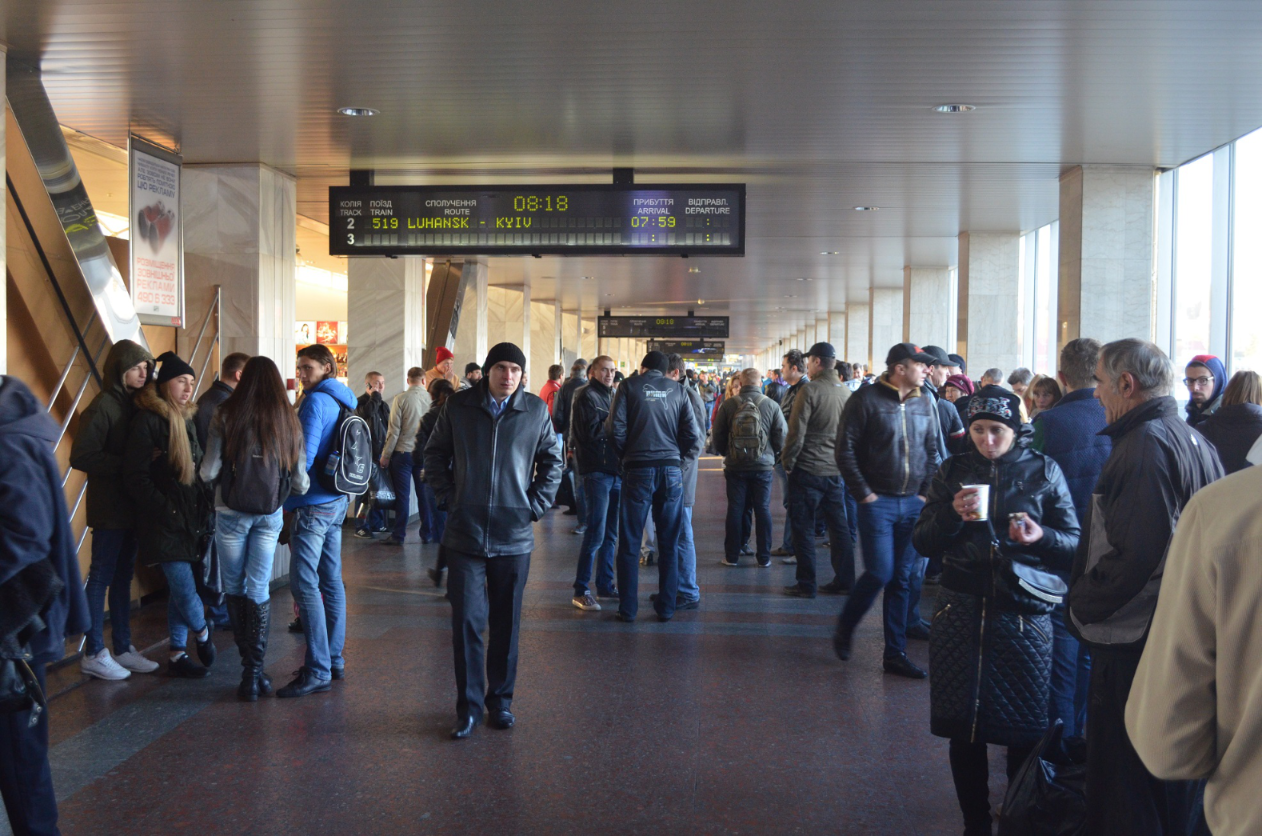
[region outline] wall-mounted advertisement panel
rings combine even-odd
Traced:
[[[183,245],[180,200],[182,157],[132,136],[129,145],[130,205],[130,274],[132,300],[142,324],[183,327],[184,320]]]

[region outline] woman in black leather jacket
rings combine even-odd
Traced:
[[[969,404],[970,451],[946,460],[937,473],[914,531],[914,545],[919,554],[943,559],[943,572],[930,635],[931,733],[950,739],[951,768],[968,836],[991,833],[986,744],[1006,745],[1010,780],[1047,727],[1052,644],[1051,612],[1065,586],[1052,572],[1070,569],[1080,532],[1067,482],[1055,461],[1026,447],[1018,397],[1002,387],[989,386],[975,394]],[[988,515],[980,510],[978,485],[989,485]]]

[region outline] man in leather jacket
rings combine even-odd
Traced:
[[[521,605],[534,543],[532,525],[549,509],[559,485],[562,466],[561,452],[545,403],[520,386],[527,359],[515,344],[501,343],[491,349],[484,365],[484,379],[477,385],[449,396],[426,445],[424,462],[428,482],[448,516],[442,544],[449,565],[448,596],[451,602],[459,726],[451,732],[454,739],[468,738],[486,710],[495,729],[508,729],[516,722],[511,710],[517,663]],[[490,619],[490,638],[485,671],[481,633]]]
[[[912,531],[939,463],[938,416],[934,400],[921,389],[929,367],[936,359],[909,342],[892,346],[886,358],[887,371],[874,385],[861,388],[848,399],[838,432],[835,457],[847,487],[860,503],[858,527],[866,566],[840,616],[834,643],[838,657],[844,660],[850,657],[853,631],[882,590],[885,643],[883,667],[889,673],[922,680],[928,675],[905,656],[910,579],[917,556],[912,544]]]
[[[1202,782],[1156,780],[1140,760],[1125,728],[1125,709],[1154,614],[1173,531],[1185,505],[1196,491],[1224,475],[1214,448],[1179,417],[1177,403],[1171,395],[1175,372],[1169,359],[1155,344],[1129,338],[1104,345],[1096,369],[1096,397],[1104,406],[1108,424],[1102,432],[1112,438],[1112,450],[1095,485],[1074,566],[1067,604],[1069,629],[1091,649],[1086,774],[1088,835],[1168,834],[1189,832]]]
[[[588,516],[580,552],[574,587],[573,606],[585,611],[601,610],[596,598],[617,598],[614,576],[614,559],[616,554],[621,487],[620,464],[603,427],[612,407],[615,364],[611,357],[602,355],[595,358],[589,368],[588,383],[575,391],[570,414],[570,436],[575,468],[584,492]],[[594,596],[590,586],[595,566],[596,588]]]
[[[700,431],[685,389],[665,376],[670,362],[661,351],[649,351],[642,361],[640,374],[625,380],[616,392],[606,430],[621,461],[623,470],[617,573],[620,596],[618,620],[633,623],[638,611],[638,555],[647,517],[652,514],[659,542],[659,592],[654,607],[660,621],[669,621],[675,613],[678,590],[678,561],[667,557],[676,555],[682,522],[683,479],[681,462],[700,443]]]

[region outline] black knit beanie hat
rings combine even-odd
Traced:
[[[519,365],[524,373],[527,365],[525,355],[518,346],[510,342],[502,342],[494,346],[489,350],[482,368],[483,374],[489,376],[490,369],[499,362],[507,361]]]
[[[969,424],[978,419],[986,419],[1003,423],[1019,433],[1022,424],[1020,404],[1020,398],[1012,392],[998,385],[989,385],[980,389],[971,397],[968,407],[968,418]]]
[[[644,357],[641,364],[642,367],[651,370],[655,370],[665,375],[669,368],[669,360],[666,354],[657,350],[651,350]]]
[[[187,374],[196,377],[196,373],[194,369],[174,352],[169,351],[159,355],[156,359],[157,369],[156,382],[160,385],[176,377]]]

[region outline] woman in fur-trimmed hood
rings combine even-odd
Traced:
[[[171,634],[171,673],[195,679],[209,674],[205,668],[195,664],[184,652],[189,631],[197,635],[198,654],[207,668],[215,657],[202,605],[195,588],[192,565],[199,560],[199,542],[207,527],[211,504],[209,491],[196,474],[202,457],[193,420],[192,396],[195,390],[194,370],[171,351],[159,356],[156,381],[140,389],[133,398],[137,411],[132,421],[123,459],[123,482],[134,505],[140,559],[147,565],[160,565],[170,586],[168,617]]]

